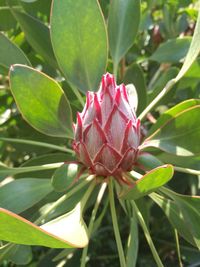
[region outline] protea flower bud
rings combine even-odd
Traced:
[[[88,92],[85,106],[82,112],[77,114],[77,123],[74,128],[75,134],[75,139],[73,143],[73,147],[80,161],[89,169],[90,173],[102,176],[109,176],[122,177],[122,173],[132,170],[137,158],[138,148],[140,141],[140,122],[136,117],[135,111],[131,106],[125,85],[123,84],[117,86],[114,77],[108,73],[103,75],[101,84],[98,92]]]

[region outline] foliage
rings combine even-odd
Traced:
[[[15,266],[54,266],[60,263],[64,266],[113,266],[155,266],[155,261],[158,266],[198,266],[200,262],[200,199],[198,195],[200,191],[200,99],[200,63],[199,53],[200,27],[199,2],[186,0],[176,1],[114,0],[110,1],[102,0],[64,0],[0,0],[0,153],[1,157],[0,168],[0,264],[8,267],[11,261]],[[124,174],[128,184],[121,184],[112,177],[96,177],[80,167],[72,149],[73,129],[77,111],[81,112],[86,98],[86,91],[97,91],[102,76],[106,71],[113,72],[118,82],[127,84],[133,107],[137,106],[137,113],[142,125],[142,139],[136,168]]]

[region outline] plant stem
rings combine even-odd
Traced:
[[[179,264],[180,267],[184,267],[183,266],[181,259],[180,247],[179,242],[178,233],[176,229],[174,229],[175,237],[177,252]]]
[[[96,182],[94,179],[88,188],[81,201],[81,210],[83,214],[83,211],[88,200],[96,184]]]
[[[92,212],[92,215],[90,219],[88,230],[88,235],[90,239],[91,235],[93,228],[97,212],[102,199],[106,188],[107,187],[107,183],[103,183],[100,188],[94,208]],[[86,258],[88,250],[88,246],[87,246],[83,249],[81,261],[81,266],[79,267],[85,267],[86,263]]]
[[[71,197],[74,194],[85,186],[91,181],[92,181],[94,177],[95,176],[91,175],[87,177],[83,182],[76,186],[66,194],[64,195],[60,198],[47,209],[34,223],[37,224],[41,223],[49,214],[50,213],[55,209],[67,199]]]
[[[117,245],[118,252],[120,261],[120,266],[122,267],[126,267],[126,263],[123,249],[121,239],[118,225],[116,212],[115,205],[114,196],[113,187],[113,183],[112,178],[110,178],[109,183],[109,197],[111,213],[113,225],[115,237]]]
[[[151,238],[151,236],[149,232],[143,217],[135,202],[133,201],[131,201],[131,203],[136,212],[138,219],[143,230],[147,241],[151,250],[153,256],[158,267],[164,267],[164,265],[163,265],[159,256],[155,247]]]
[[[179,172],[188,173],[189,174],[200,175],[200,170],[196,170],[187,168],[183,168],[175,166],[174,165],[174,170],[178,171]]]
[[[32,140],[18,139],[0,137],[0,141],[10,142],[15,143],[27,144],[31,145],[44,147],[49,148],[56,150],[62,151],[63,152],[74,153],[74,151],[70,149],[47,143],[35,141]]]
[[[161,99],[163,98],[166,93],[168,93],[173,86],[176,82],[176,81],[177,80],[173,79],[169,81],[163,89],[154,99],[144,110],[139,116],[138,118],[141,120],[148,114],[151,110],[160,100]]]

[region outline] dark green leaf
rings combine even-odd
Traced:
[[[178,38],[169,40],[166,42],[161,44],[158,48],[153,54],[150,58],[150,60],[158,61],[160,63],[176,63],[178,62],[185,57],[188,51],[189,47],[191,43],[191,37],[185,37],[181,38]]]
[[[0,9],[0,31],[6,31],[11,30],[11,29],[16,27],[16,21],[11,12],[9,9]]]
[[[83,221],[80,215],[80,209],[78,205],[74,210],[69,213],[58,218],[54,221],[49,222],[49,224],[42,226],[42,228],[35,225],[29,221],[7,210],[0,208],[0,229],[1,227],[0,238],[1,240],[8,241],[14,243],[28,245],[35,245],[56,248],[84,247],[88,243],[88,239],[85,226]]]
[[[128,68],[127,69],[123,80],[124,80],[125,83],[133,83],[136,89],[138,97],[138,105],[137,112],[139,115],[146,106],[147,100],[147,95],[145,81],[144,75],[142,70],[140,66],[136,63],[134,63]]]
[[[9,210],[16,213],[20,213],[27,209],[31,207],[42,199],[49,193],[50,193],[53,189],[49,180],[48,179],[26,178],[24,179],[16,180],[9,183],[1,187],[0,188],[0,205],[1,207]]]
[[[52,180],[52,186],[54,187],[55,191],[64,191],[71,186],[72,186],[73,182],[75,182],[75,180],[78,174],[78,165],[73,163],[69,164],[65,163],[57,169],[53,175]]]
[[[174,228],[178,230],[179,234],[184,238],[190,243],[194,246],[196,246],[196,243],[192,234],[191,233],[190,228],[189,230],[188,225],[185,221],[183,214],[177,205],[173,201],[163,197],[157,194],[153,193],[151,196],[153,200],[157,203],[164,212],[167,217]]]
[[[143,147],[152,146],[160,149],[169,153],[174,154],[181,156],[192,156],[200,154],[200,144],[199,140],[200,136],[200,105],[186,109],[176,115],[169,114],[173,117],[169,120],[154,133],[149,137],[145,141]]]
[[[57,67],[56,59],[55,58],[51,43],[50,34],[49,28],[44,24],[40,21],[33,17],[23,12],[15,11],[17,10],[12,9],[12,11],[15,17],[19,23],[24,33],[27,40],[36,52],[40,54],[51,66],[56,67]]]
[[[108,28],[109,38],[110,50],[115,66],[119,63],[120,59],[124,56],[127,51],[132,45],[138,31],[140,19],[140,0],[113,0],[110,6],[108,22]]]
[[[193,237],[197,247],[200,249],[200,227],[199,229],[200,221],[200,197],[198,196],[190,196],[178,194],[166,188],[162,188],[162,192],[174,200],[174,201],[181,211],[183,217],[188,228],[188,229]]]
[[[120,192],[120,197],[124,199],[137,199],[151,193],[166,183],[172,178],[173,174],[173,169],[172,165],[163,165],[152,170],[136,181],[132,188],[124,189],[121,194]]]
[[[64,93],[58,84],[54,80],[42,73],[31,68],[21,65],[14,65],[10,71],[10,76],[11,90],[19,109],[23,116],[32,126],[38,130],[43,133],[51,136],[64,137],[72,137],[72,124],[71,111],[69,103]]]
[[[72,1],[74,0],[66,0],[64,1],[58,0],[53,2],[51,24],[51,34],[54,50],[59,64],[64,74],[71,84],[72,84],[82,91],[85,92],[89,90],[97,91],[102,74],[104,73],[107,62],[107,40],[105,24],[97,1],[91,0],[84,1],[80,0]]]
[[[133,214],[131,218],[130,219],[130,231],[127,244],[127,252],[126,257],[127,263],[127,267],[135,267],[136,265],[138,253],[139,240],[138,233],[138,227],[137,218],[133,211]]]
[[[0,33],[0,64],[1,64],[9,69],[9,67],[13,64],[18,63],[27,65],[31,65],[30,61],[28,59],[21,49],[18,47],[13,43],[2,33]]]

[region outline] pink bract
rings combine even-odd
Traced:
[[[73,144],[73,147],[80,161],[88,168],[90,173],[102,176],[110,176],[121,177],[123,172],[131,171],[135,164],[138,152],[138,147],[140,143],[140,122],[136,117],[135,111],[129,101],[127,90],[124,84],[117,86],[113,75],[107,73],[102,77],[102,81],[98,92],[88,92],[85,106],[82,112],[77,114],[77,122],[74,128],[75,136]]]

